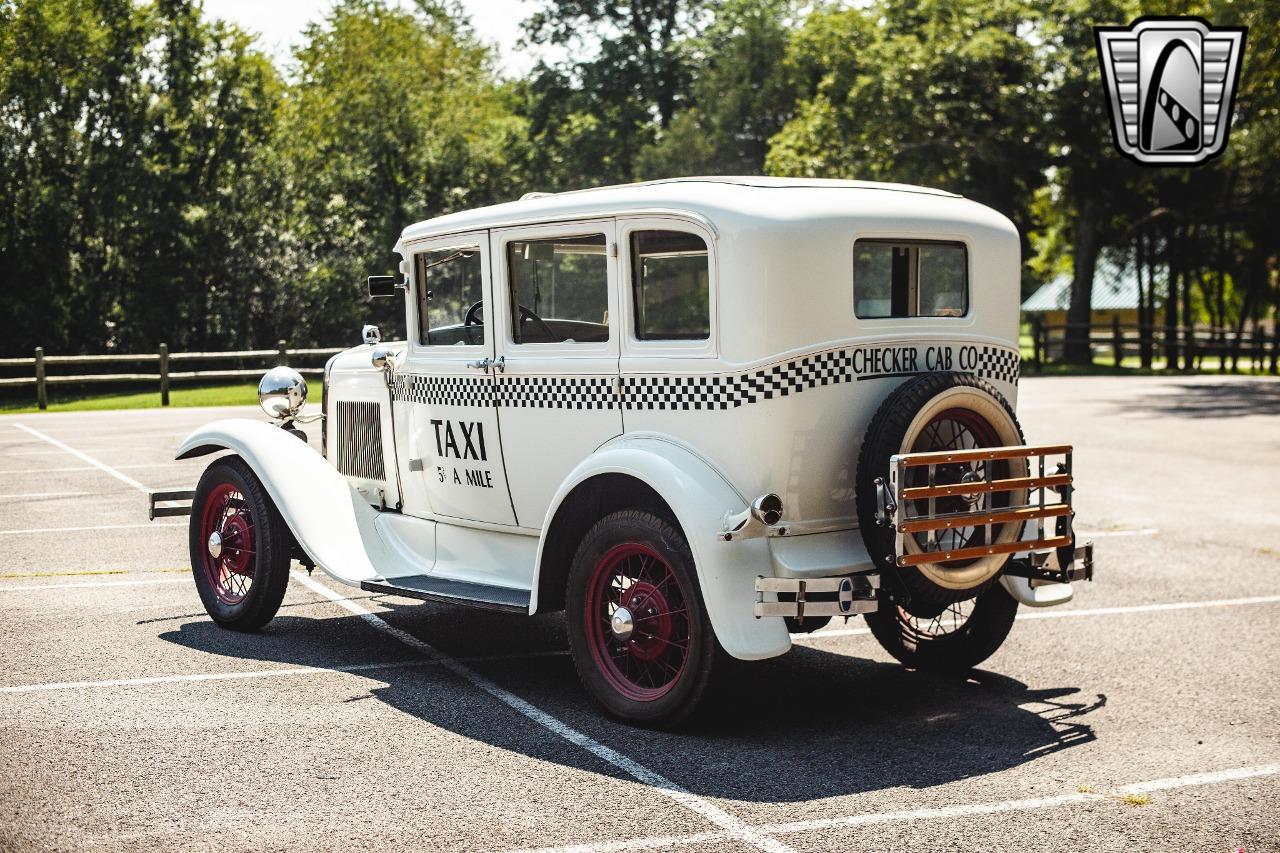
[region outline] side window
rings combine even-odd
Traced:
[[[607,342],[609,338],[608,313],[608,263],[606,239],[604,233],[513,242],[506,244],[512,317],[512,335],[514,343]]]
[[[695,234],[664,230],[644,230],[631,233],[631,263],[636,337],[640,340],[705,340],[709,338],[710,324],[708,248],[704,240]]]
[[[963,244],[944,242],[906,242],[879,240],[856,240],[854,247],[854,289],[855,315],[862,319],[917,317],[961,317],[967,312],[968,277],[967,250]]]
[[[421,252],[414,256],[420,344],[428,345],[484,344],[483,292],[481,255],[478,245]]]

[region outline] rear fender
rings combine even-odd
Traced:
[[[182,441],[175,458],[187,459],[229,450],[242,458],[258,477],[304,552],[325,572],[340,581],[354,585],[380,577],[376,566],[393,565],[400,560],[387,547],[375,526],[378,514],[319,453],[298,438],[271,424],[245,419],[224,419],[200,427]]]
[[[641,481],[662,497],[671,509],[689,542],[708,615],[721,646],[732,656],[742,659],[763,659],[783,654],[790,649],[790,638],[782,619],[757,619],[754,615],[756,575],[772,573],[768,541],[763,538],[736,539],[726,543],[718,534],[727,513],[739,513],[748,503],[706,460],[666,436],[635,434],[610,441],[576,467],[554,495],[544,521],[533,585],[532,610],[536,610],[539,585],[543,572],[543,550],[559,507],[576,487],[597,476],[620,473]]]

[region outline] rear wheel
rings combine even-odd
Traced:
[[[1024,444],[1022,432],[1010,405],[996,389],[983,380],[969,374],[935,373],[910,380],[891,393],[872,418],[859,453],[855,503],[868,550],[878,566],[890,563],[895,553],[894,533],[889,527],[876,525],[877,493],[875,478],[888,477],[891,455]],[[889,574],[905,589],[910,603],[926,609],[972,598],[994,581],[1009,558],[1005,553],[968,559],[933,562],[894,569]],[[931,541],[927,533],[917,533],[904,538],[904,550],[910,554],[1012,542],[1021,535],[1021,524],[1008,523],[954,528],[937,532]],[[923,466],[907,469],[907,480],[902,486],[951,485],[979,480],[1026,476],[1027,466],[1023,459],[940,464],[934,467],[934,483],[928,483],[929,469]],[[1025,503],[1026,491],[934,498],[934,514],[982,512]],[[929,512],[929,501],[921,500],[908,507],[913,516]]]
[[[636,725],[671,726],[690,716],[706,693],[719,650],[697,584],[692,555],[684,535],[668,521],[648,511],[625,510],[608,515],[595,524],[583,538],[570,568],[566,600],[570,646],[576,669],[589,692],[611,715]]]
[[[943,605],[923,606],[917,603],[904,608],[884,602],[879,610],[864,617],[873,634],[886,651],[902,663],[913,668],[958,672],[973,668],[993,654],[1007,637],[1016,616],[1018,604],[1000,584],[994,584],[975,598]]]
[[[236,630],[253,631],[268,623],[280,607],[287,585],[290,560],[290,537],[284,522],[252,470],[239,457],[231,456],[214,461],[204,472],[195,491],[189,533],[192,567],[197,589],[207,612],[219,625]]]

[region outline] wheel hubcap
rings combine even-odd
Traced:
[[[619,606],[614,612],[611,618],[611,628],[613,635],[617,640],[624,641],[630,639],[634,630],[634,619],[629,609],[625,607]]]
[[[209,555],[216,560],[221,556],[222,550],[222,537],[218,531],[214,531],[208,536],[207,546]]]

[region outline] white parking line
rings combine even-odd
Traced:
[[[1280,775],[1280,762],[1141,782],[1124,786],[1107,793],[1075,793],[1027,799],[967,804],[892,812],[866,813],[803,821],[758,825],[752,828],[769,835],[784,835],[871,825],[910,823],[923,820],[964,818],[1090,803],[1125,796],[1232,782]],[[524,849],[510,853],[619,853],[623,851],[664,849],[727,841],[729,836],[716,833],[698,833],[683,835],[624,839],[555,847]]]
[[[0,586],[0,592],[17,592],[80,588],[122,587],[148,585],[185,583],[189,584],[193,582],[190,578],[158,578],[145,580],[107,581],[78,582],[68,583]]]
[[[44,498],[51,497],[69,497],[90,495],[96,493],[83,491],[65,491],[63,492],[44,492],[14,493],[0,494],[0,499]]]
[[[62,473],[95,471],[101,469],[97,466],[70,466],[72,467],[49,468],[44,467],[23,469],[0,469],[0,475]],[[176,465],[188,464],[201,461],[198,459],[191,460],[174,460],[169,462],[159,463],[134,464],[115,466],[114,471],[156,468],[169,468]]]
[[[710,802],[611,748],[602,744],[499,686],[458,661],[441,653],[428,644],[381,619],[378,615],[301,573],[294,571],[295,579],[382,631],[437,660],[444,667],[528,719],[622,771],[636,780],[723,829],[726,838],[739,841],[760,850],[776,853],[794,853],[790,847],[749,826],[745,822]]]
[[[1158,534],[1160,531],[1156,528],[1144,528],[1140,529],[1126,529],[1095,531],[1077,531],[1075,534],[1078,540],[1112,537],[1149,536]]]
[[[143,492],[149,492],[148,488],[136,480],[82,452],[71,447],[61,441],[20,423],[15,423],[15,427],[31,435],[41,439],[114,477],[124,483]]]
[[[1167,603],[1099,608],[1075,609],[1029,609],[1018,613],[1015,620],[1027,620],[1090,617],[1106,615],[1118,615],[1181,610],[1280,603],[1280,595],[1241,598]],[[811,634],[791,634],[792,642],[799,642],[871,634],[870,629],[861,627],[818,631]]]
[[[160,522],[144,522],[140,523],[116,524],[66,527],[15,529],[0,530],[0,535],[56,533],[121,529],[175,527],[186,527],[186,523]]]
[[[157,446],[146,447],[136,446],[124,446],[104,448],[89,448],[94,452],[133,452],[140,451],[149,452],[158,450],[175,449],[177,445],[176,441],[171,449]],[[58,455],[66,451],[60,448],[53,450],[19,450],[4,452],[3,455],[7,457],[46,456]]]

